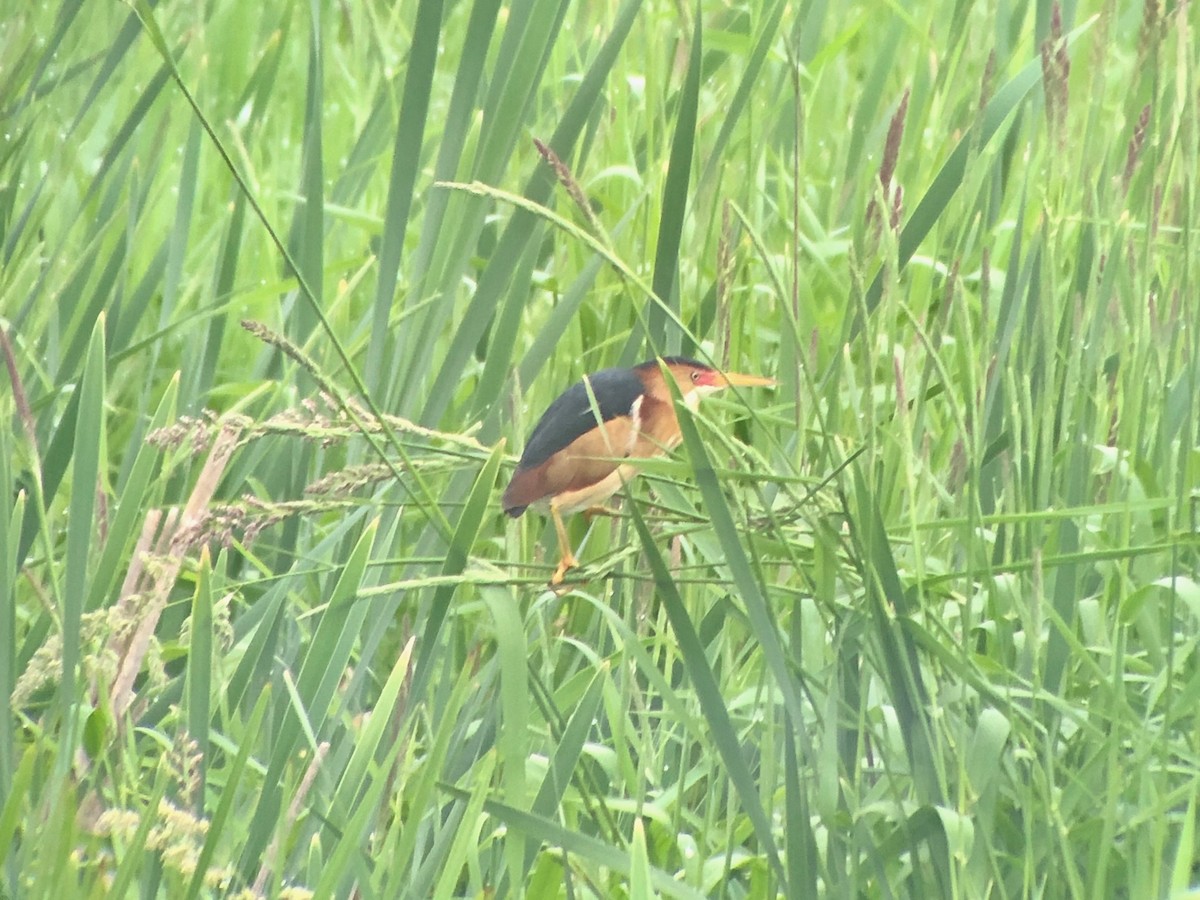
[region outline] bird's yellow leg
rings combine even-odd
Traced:
[[[550,510],[557,534],[560,552],[560,561],[551,579],[551,584],[556,585],[561,584],[570,568],[577,568],[579,564],[572,551],[568,535],[558,507],[551,501]]]

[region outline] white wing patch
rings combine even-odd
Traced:
[[[638,396],[634,401],[630,409],[631,426],[623,456],[627,457],[631,455],[641,431],[642,423],[640,412],[644,399],[644,394]]]

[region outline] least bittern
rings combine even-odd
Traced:
[[[547,508],[555,525],[561,557],[550,583],[561,584],[568,570],[577,566],[562,517],[581,511],[598,509],[637,473],[637,465],[621,460],[653,457],[670,451],[681,442],[681,432],[670,388],[664,377],[663,367],[673,376],[685,404],[693,411],[704,396],[732,386],[773,386],[774,380],[765,377],[721,372],[698,361],[678,356],[650,360],[632,368],[613,368],[600,371],[571,386],[550,405],[533,430],[515,472],[502,498],[505,513],[517,518],[530,506]]]

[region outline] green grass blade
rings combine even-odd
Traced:
[[[348,663],[352,649],[360,634],[369,606],[356,598],[367,566],[379,523],[376,519],[364,529],[332,588],[327,607],[308,645],[294,688],[294,701],[283,708],[283,720],[275,731],[271,756],[267,763],[266,784],[250,825],[251,839],[247,842],[242,861],[243,876],[250,880],[257,871],[281,803],[284,774],[292,763],[295,747],[304,733],[311,744],[324,727],[334,693]]]
[[[693,8],[694,26],[690,43],[688,67],[680,95],[667,175],[661,200],[652,289],[678,317],[681,311],[677,282],[679,255],[687,209],[696,129],[702,58],[702,25],[701,6],[698,1]],[[666,319],[659,307],[651,307],[647,317],[647,347],[653,355],[679,353],[681,336],[675,333],[668,336]]]
[[[794,892],[801,895],[815,896],[818,891],[818,880],[820,855],[812,828],[809,805],[802,773],[803,759],[796,748],[795,729],[789,726],[785,732],[785,780],[787,823],[784,841],[784,850],[787,867],[787,882]]]
[[[864,580],[876,628],[876,636],[883,649],[886,670],[883,674],[898,715],[919,799],[931,805],[941,804],[944,793],[936,761],[933,727],[927,706],[929,694],[925,685],[915,644],[903,627],[895,627],[896,619],[902,624],[911,613],[896,567],[880,510],[859,467],[855,464],[853,471],[857,516],[850,517],[864,570]]]
[[[631,875],[632,857],[628,852],[585,834],[566,828],[551,820],[545,819],[495,800],[488,800],[484,805],[485,811],[511,828],[520,830],[532,840],[540,841],[627,876]],[[705,894],[677,881],[671,873],[656,868],[650,871],[650,879],[654,888],[664,896],[684,900],[700,900]],[[466,800],[470,795],[461,789],[443,785],[443,791]]]
[[[756,36],[735,93],[729,103],[718,134],[711,147],[699,181],[699,187],[707,189],[726,156],[726,148],[759,83],[768,56],[777,39],[780,23],[787,4],[785,0],[776,0],[763,17],[763,23]]]
[[[189,128],[179,180],[179,199],[171,230],[165,240],[167,258],[162,283],[162,304],[158,311],[158,322],[164,326],[173,319],[179,304],[190,233],[193,226],[203,132],[199,122],[193,119]],[[126,334],[124,339],[115,343],[115,347],[125,347],[130,343],[135,326],[149,311],[147,306],[139,309],[128,310],[121,323]]]
[[[605,262],[604,256],[594,253],[576,279],[571,283],[550,315],[544,327],[540,329],[521,361],[517,371],[517,383],[522,386],[531,385],[548,361],[553,360],[557,346],[575,322],[579,311],[587,299]],[[619,239],[635,216],[636,210],[630,210],[612,231],[614,240]]]
[[[204,843],[196,862],[195,872],[188,886],[187,897],[191,900],[198,896],[203,886],[205,874],[215,856],[219,842],[231,824],[231,819],[239,793],[239,787],[253,748],[258,743],[266,712],[270,704],[270,692],[263,692],[258,698],[248,719],[236,753],[226,775],[218,804],[209,824]]]
[[[792,38],[796,48],[796,59],[805,65],[812,60],[821,46],[823,22],[828,11],[828,0],[806,0],[794,21]]]
[[[471,168],[472,177],[489,184],[496,183],[502,170],[515,151],[518,135],[545,71],[548,57],[556,41],[568,4],[562,0],[536,0],[513,8],[496,55],[496,64],[483,105],[483,118]],[[513,270],[498,250],[490,261],[502,263],[489,273],[486,268],[466,315],[458,316],[452,303],[430,304],[409,332],[400,351],[408,367],[393,389],[403,402],[400,411],[406,414],[421,409],[420,422],[433,425],[439,417],[432,414],[430,404],[445,402],[438,390],[461,381],[469,354],[479,341],[466,339],[467,330],[483,330],[487,325]],[[452,197],[449,213],[459,226],[442,235],[436,259],[431,262],[430,276],[424,287],[426,294],[454,295],[485,223],[488,207],[479,196]],[[457,320],[458,326],[444,360],[436,365],[431,339]],[[410,397],[428,397],[430,401],[414,405]],[[427,386],[430,372],[436,373],[432,392]]]
[[[0,865],[6,865],[10,854],[17,848],[14,837],[23,820],[25,810],[32,807],[35,801],[32,782],[38,760],[37,748],[28,745],[6,787],[3,805],[0,805]]]
[[[721,756],[740,801],[750,818],[756,834],[766,853],[768,861],[785,886],[787,877],[773,835],[770,819],[759,798],[754,777],[748,766],[718,682],[707,659],[705,651],[676,586],[657,548],[655,540],[636,505],[631,503],[630,512],[653,576],[658,593],[677,639],[680,653],[702,709],[711,737]]]
[[[316,311],[324,308],[324,288],[325,194],[323,121],[324,117],[324,78],[323,63],[322,4],[317,0],[309,0],[310,29],[300,186],[301,200],[296,210],[291,229],[290,247],[293,259],[302,267],[300,272],[311,293],[307,302],[297,303],[287,319],[287,334],[299,343],[303,343],[318,325]]]
[[[82,99],[67,132],[66,138],[73,137],[84,117],[103,94],[119,64],[136,39],[139,30],[136,17],[130,13],[120,31],[107,49],[107,53],[90,86],[86,97]],[[53,32],[42,49],[42,54],[30,81],[24,103],[32,105],[35,93],[44,88],[42,81],[47,69],[54,64],[61,43],[83,5],[71,0],[65,0],[59,8]],[[17,248],[17,241],[26,234],[26,229],[45,188],[52,183],[44,176],[39,182],[13,228],[9,229],[4,253],[6,265],[11,259]],[[138,98],[143,107],[157,92],[161,84],[152,86]],[[15,96],[5,91],[5,97]],[[94,187],[100,184],[99,178]]]
[[[467,699],[479,690],[478,678],[465,667],[444,693],[437,698],[438,707],[430,719],[435,725],[429,740],[430,758],[439,762],[432,771],[427,771],[405,783],[404,802],[410,814],[405,821],[396,821],[388,844],[390,857],[396,861],[396,866],[389,872],[380,873],[381,891],[388,896],[409,892],[422,896],[429,895],[429,886],[436,880],[443,855],[432,850],[421,853],[419,849],[428,838],[427,829],[415,824],[432,815],[441,817],[441,811],[436,802],[438,782],[434,772],[439,774],[450,766],[456,739],[462,740],[463,730],[452,715],[444,715],[442,711],[463,711]],[[405,647],[406,659],[411,659],[413,641]],[[398,708],[394,715],[398,719],[402,713]],[[346,789],[347,800],[354,796]],[[356,800],[346,809],[355,809]],[[350,787],[353,783],[348,781],[343,787]],[[429,867],[422,866],[423,862],[431,863]]]
[[[562,800],[578,762],[586,740],[599,712],[603,693],[604,683],[608,676],[606,670],[596,672],[568,721],[562,735],[549,760],[550,766],[530,808],[531,813],[546,818],[552,816]],[[526,883],[538,852],[538,847],[531,844],[526,846],[523,865],[518,871],[517,883]]]
[[[379,253],[379,272],[372,312],[372,328],[365,365],[368,388],[374,393],[381,393],[394,378],[393,365],[385,364],[384,353],[388,345],[389,321],[395,298],[398,273],[413,200],[414,189],[419,171],[433,78],[441,42],[440,35],[443,12],[443,0],[421,0],[417,7],[392,158],[385,215]],[[484,55],[480,54],[465,59],[468,64],[482,63]]]
[[[513,215],[482,275],[475,296],[462,317],[440,371],[432,386],[421,419],[426,423],[438,421],[448,407],[453,385],[458,381],[469,357],[480,340],[527,245],[537,232],[537,217],[523,210]],[[561,159],[569,159],[579,138],[601,99],[604,87],[634,24],[642,0],[624,0],[610,31],[547,144]],[[474,405],[475,412],[491,407],[500,395],[512,360],[512,346],[498,343],[489,355]],[[522,196],[537,205],[545,205],[556,182],[548,166],[540,165],[526,183]],[[518,320],[524,305],[518,290],[509,293],[509,302],[498,312],[502,319],[511,322]]]
[[[502,785],[506,800],[519,808],[526,808],[528,791],[526,767],[530,752],[530,691],[527,668],[529,649],[526,642],[520,612],[511,591],[489,588],[481,593],[491,613],[496,637],[500,677],[500,731],[497,747],[499,761],[502,768]],[[525,854],[523,841],[519,838],[505,844],[508,867],[515,871],[521,870]]]
[[[19,634],[17,628],[18,598],[16,588],[19,568],[17,554],[26,498],[25,494],[18,491],[12,477],[9,434],[6,429],[0,429],[0,654],[0,697],[11,698],[18,674],[16,666],[19,650]],[[7,803],[11,793],[15,762],[14,723],[11,714],[0,718],[0,810]]]
[[[466,567],[484,519],[489,513],[491,497],[503,452],[503,443],[499,443],[494,449],[478,475],[464,506],[441,570],[443,576],[460,575]],[[410,688],[410,697],[414,703],[423,699],[435,664],[440,654],[440,634],[456,590],[456,584],[449,582],[436,588],[419,647],[419,654]]]
[[[1194,867],[1195,853],[1195,827],[1197,811],[1197,797],[1193,794],[1184,813],[1183,823],[1172,866],[1170,882],[1170,896],[1175,897],[1187,896],[1188,889],[1193,885],[1192,871]]]
[[[198,791],[202,797],[206,786],[207,762],[209,750],[209,728],[211,717],[211,701],[213,694],[213,670],[214,656],[212,567],[208,548],[204,547],[201,551],[190,618],[190,644],[187,657],[186,684],[186,709],[188,734],[196,743],[199,760],[197,765]]]
[[[165,765],[157,770],[153,788],[149,793],[144,807],[140,812],[139,825],[128,847],[125,848],[110,885],[114,896],[129,896],[136,879],[145,872],[148,864],[146,860],[147,842],[154,827],[161,821],[160,803],[164,797],[170,780]]]
[[[99,609],[113,589],[122,563],[126,562],[138,536],[137,530],[142,526],[154,477],[160,463],[160,451],[138,439],[136,445],[127,449],[125,458],[133,460],[128,475],[120,487],[116,509],[108,529],[108,535],[93,573],[86,605],[87,610]],[[177,373],[168,384],[149,426],[151,431],[165,427],[175,419],[179,380]]]
[[[296,277],[300,295],[318,321],[344,371],[352,382],[355,390],[376,421],[384,423],[383,430],[392,449],[403,458],[406,454],[405,446],[398,441],[330,322],[316,294],[305,278],[306,269],[301,267],[280,237],[245,178],[234,163],[229,150],[216,133],[182,78],[146,0],[136,0],[135,8],[150,40],[163,60],[168,71],[213,143],[228,171],[237,183],[241,193],[255,213],[274,246]],[[424,508],[430,525],[438,532],[448,535],[449,530],[440,509],[434,501],[419,471],[409,464],[410,479],[401,479],[396,463],[385,452],[373,429],[365,425],[356,407],[352,406],[333,382],[326,381],[323,386],[341,411],[358,426],[359,433],[375,453],[410,492],[413,500]]]
[[[893,16],[888,24],[886,41],[881,49],[875,54],[870,72],[862,86],[851,129],[851,139],[846,151],[844,180],[847,185],[853,184],[856,174],[863,170],[862,159],[866,139],[882,104],[886,82],[893,69],[898,48],[907,31],[907,25],[897,16]]]
[[[280,40],[268,45],[251,74],[244,92],[238,99],[238,106],[249,110],[243,141],[252,142],[266,119],[274,97],[295,4],[288,4],[282,12],[279,28]],[[202,340],[188,347],[182,370],[185,376],[181,389],[180,403],[183,408],[192,409],[200,407],[205,401],[215,376],[228,325],[228,313],[221,308],[212,318]],[[246,235],[247,208],[251,203],[251,197],[242,185],[236,185],[229,202],[230,206],[212,272],[212,294],[220,299],[231,296],[238,284],[238,270]],[[205,132],[203,119],[197,115],[193,121]]]
[[[676,402],[683,440],[692,471],[705,503],[706,512],[711,518],[713,530],[723,551],[736,588],[746,609],[753,633],[760,644],[768,667],[776,679],[792,723],[797,729],[802,746],[808,744],[804,735],[804,716],[797,683],[789,665],[773,614],[741,540],[741,532],[736,524],[694,420],[677,393],[678,389],[673,380],[668,377]]]
[[[655,895],[652,886],[653,877],[650,865],[646,843],[645,827],[642,820],[639,818],[634,820],[631,854],[629,896],[633,900],[648,900]]]
[[[60,690],[60,709],[67,736],[61,745],[60,765],[67,765],[75,749],[74,742],[78,735],[74,724],[77,720],[76,707],[80,700],[78,682],[81,653],[81,626],[92,564],[93,538],[97,492],[101,489],[100,473],[106,469],[102,461],[105,426],[104,396],[105,392],[105,350],[104,335],[105,319],[102,315],[97,321],[84,366],[72,456],[74,489],[71,494],[68,524],[62,617],[62,678]]]
[[[454,74],[454,84],[444,122],[434,169],[434,182],[453,180],[462,163],[480,94],[480,87],[501,8],[501,0],[480,0],[471,5],[470,17],[464,33],[461,56]],[[450,196],[440,192],[432,192],[425,200],[420,241],[411,261],[413,291],[420,291],[442,234]],[[392,365],[392,376],[397,377],[396,365]]]
[[[451,900],[459,896],[458,886],[465,866],[470,866],[477,854],[477,842],[471,829],[464,827],[443,829],[439,843],[453,836],[452,844],[443,855],[435,850],[429,854],[425,869],[432,872],[434,867],[429,864],[436,859],[445,861],[436,867],[441,869],[436,886],[427,885],[420,877],[414,879],[413,888],[424,896],[431,896],[436,900]],[[460,822],[479,821],[487,798],[496,757],[489,755],[479,761],[476,773],[476,787],[468,804],[456,803],[446,817],[448,822],[456,819]]]
[[[379,694],[376,705],[381,714],[373,715],[355,742],[353,753],[344,770],[334,795],[332,807],[335,817],[339,814],[348,818],[355,807],[364,785],[368,779],[373,761],[384,739],[391,712],[396,706],[398,698],[409,674],[414,643],[410,641],[398,656]]]

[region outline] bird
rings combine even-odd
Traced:
[[[656,357],[629,368],[609,368],[587,375],[556,398],[541,416],[529,437],[512,478],[502,496],[503,512],[516,519],[529,507],[548,512],[554,523],[561,557],[550,584],[561,585],[568,571],[578,566],[562,518],[581,511],[607,512],[602,505],[638,472],[636,463],[623,461],[649,458],[667,453],[680,444],[682,436],[671,390],[664,373],[672,376],[687,407],[694,412],[702,398],[730,386],[775,386],[773,378],[725,372],[697,360],[681,356]]]

